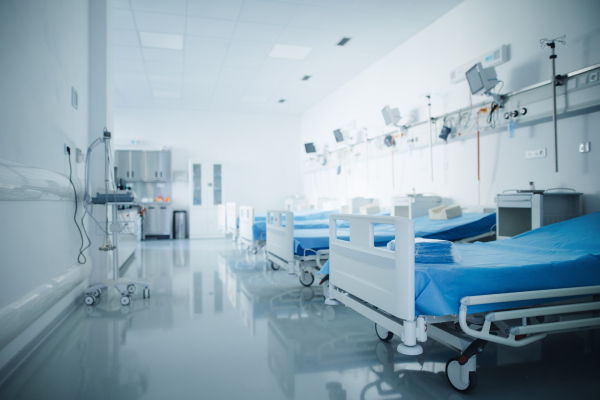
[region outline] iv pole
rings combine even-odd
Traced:
[[[552,75],[551,82],[552,80],[553,100],[553,121],[554,139],[555,161],[555,172],[558,172],[558,158],[557,127],[556,94],[556,87],[562,84],[561,77],[556,75],[555,65],[555,61],[557,57],[555,52],[555,48],[556,42],[561,43],[564,45],[567,43],[565,42],[566,35],[553,39],[541,39],[540,42],[542,49],[546,46],[550,47],[551,53],[550,58],[552,62]]]
[[[430,158],[430,162],[431,182],[435,181],[434,180],[433,163],[433,152],[432,147],[433,143],[432,134],[432,126],[431,105],[431,97],[430,95],[426,95],[426,96],[428,100],[429,122],[429,140]]]

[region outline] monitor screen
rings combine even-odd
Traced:
[[[472,94],[475,94],[484,89],[484,84],[481,77],[480,73],[476,65],[469,69],[466,73],[466,77],[470,87]]]
[[[305,143],[305,149],[306,153],[315,153],[316,151],[316,149],[313,143]]]
[[[338,129],[333,132],[335,137],[336,142],[342,142],[344,141],[344,137],[340,129]]]

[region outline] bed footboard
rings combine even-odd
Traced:
[[[280,210],[268,210],[266,220],[266,246],[267,256],[269,260],[280,267],[288,269],[294,264],[294,217],[292,212]],[[286,226],[282,226],[283,216],[285,216]]]

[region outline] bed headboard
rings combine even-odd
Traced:
[[[268,210],[266,218],[266,248],[267,252],[288,264],[294,262],[294,215],[291,211],[275,210]],[[283,217],[285,214],[286,226],[282,226]]]
[[[240,206],[239,211],[240,215],[239,234],[241,238],[249,241],[253,241],[253,232],[252,227],[254,224],[254,211],[253,207],[245,206]]]
[[[335,286],[399,318],[414,321],[415,313],[414,225],[413,221],[400,217],[371,216],[340,214],[331,214],[330,219],[330,283]],[[395,226],[396,252],[374,246],[374,224],[389,224]],[[337,220],[349,221],[350,231],[350,241],[337,239]]]

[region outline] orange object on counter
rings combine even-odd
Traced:
[[[167,197],[163,200],[166,202],[170,202],[171,201],[170,197]]]

